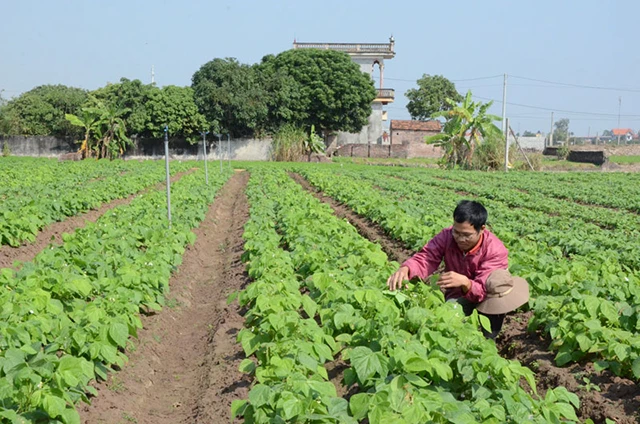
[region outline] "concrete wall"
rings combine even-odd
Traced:
[[[59,139],[55,137],[23,136],[0,137],[0,152],[5,142],[9,147],[12,155],[21,156],[57,157],[63,154],[77,151],[78,147],[71,139]],[[223,140],[222,145],[218,147],[218,141],[208,140],[207,153],[209,159],[227,159],[229,150],[231,160],[239,160],[260,161],[269,160],[269,156],[272,142],[270,139],[259,140],[253,139],[231,139],[228,147],[227,141]],[[133,159],[155,159],[164,157],[164,139],[138,139],[134,141],[134,146],[127,150],[123,157]],[[169,154],[171,158],[178,158],[187,160],[204,158],[202,142],[192,145],[184,140],[176,139],[169,139]]]
[[[521,147],[524,149],[534,150],[542,152],[545,147],[545,137],[518,137],[518,141]],[[509,139],[510,143],[515,143],[515,138],[510,135]]]
[[[572,162],[591,163],[597,165],[601,165],[607,162],[608,156],[606,151],[602,150],[571,150],[568,155],[567,160]],[[548,147],[544,149],[543,155],[557,156],[558,147]]]
[[[383,132],[382,121],[382,103],[372,103],[372,112],[368,119],[368,124],[362,128],[362,130],[358,133],[339,132],[337,136],[337,142],[338,146],[349,144],[382,144],[382,136]]]

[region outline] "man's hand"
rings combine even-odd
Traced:
[[[392,291],[402,288],[403,282],[408,281],[409,268],[405,266],[401,266],[397,271],[388,278],[387,283],[388,288]],[[407,285],[405,282],[404,286],[407,287]]]
[[[443,290],[461,287],[464,293],[467,293],[471,286],[471,281],[465,276],[452,271],[448,272],[442,273],[437,283]]]

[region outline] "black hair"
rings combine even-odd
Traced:
[[[488,213],[485,207],[480,203],[476,201],[466,200],[462,200],[457,205],[453,213],[453,215],[455,222],[460,223],[468,222],[474,227],[476,231],[480,231],[483,225],[485,225],[488,217]]]

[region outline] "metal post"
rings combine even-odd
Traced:
[[[507,75],[505,72],[504,76],[503,85],[503,90],[502,111],[502,132],[505,133],[507,127],[506,122],[506,108],[507,102],[506,104],[507,94]]]
[[[621,96],[619,96],[619,101],[618,120],[618,133],[619,131],[617,138],[617,145],[620,145],[620,121],[621,103]],[[626,140],[625,143],[626,145]]]
[[[164,140],[165,156],[166,178],[167,202],[167,211],[168,223],[170,229],[171,227],[171,220],[172,222],[171,213],[170,188],[170,174],[169,169],[168,146],[168,127],[169,126],[165,125],[164,132]]]
[[[227,146],[227,150],[228,164],[230,169],[231,169],[230,162],[230,135],[231,134],[227,133],[227,142],[228,140]]]
[[[202,132],[203,138],[204,161],[205,173],[205,180],[207,186],[209,183],[208,176],[207,157],[206,140],[206,136],[208,133],[208,131],[204,132]]]
[[[221,140],[222,134],[216,133],[212,134],[218,138],[217,152],[219,156],[220,164],[220,173],[222,173],[222,159]]]
[[[509,122],[507,117],[505,124],[506,124],[506,129],[504,133],[505,137],[505,163],[504,167],[505,172],[508,171],[509,148],[508,132],[509,126]]]

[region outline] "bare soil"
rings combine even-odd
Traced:
[[[168,298],[168,306],[158,314],[142,318],[144,326],[128,353],[130,361],[123,369],[110,375],[108,381],[96,385],[100,395],[92,400],[92,405],[78,406],[83,423],[111,423],[165,424],[188,423],[227,424],[230,420],[230,405],[233,400],[247,398],[251,379],[238,371],[239,364],[244,357],[241,346],[236,341],[236,336],[244,323],[236,304],[227,305],[226,299],[229,294],[243,288],[249,280],[241,259],[243,248],[243,227],[249,216],[248,205],[244,190],[249,177],[247,171],[235,174],[219,192],[205,219],[194,232],[197,237],[195,244],[187,249],[181,265],[170,281],[171,293]]]
[[[95,222],[104,214],[108,211],[118,206],[128,204],[137,196],[151,189],[147,188],[125,198],[117,199],[102,205],[97,209],[88,211],[84,213],[69,217],[63,221],[51,223],[41,230],[36,236],[36,240],[31,243],[25,243],[18,247],[13,247],[6,245],[0,246],[0,268],[8,268],[21,263],[33,260],[35,256],[45,248],[51,244],[62,244],[62,234],[67,233],[71,233],[85,226],[90,222]],[[182,176],[191,171],[175,174],[171,179],[172,183],[178,181]],[[165,182],[154,185],[155,189],[161,189]]]
[[[631,380],[616,376],[608,371],[596,372],[591,362],[579,363],[564,367],[556,367],[554,361],[555,353],[548,351],[549,341],[537,333],[527,333],[527,327],[532,311],[513,314],[506,317],[503,329],[497,340],[498,349],[504,357],[518,360],[523,364],[536,372],[539,393],[543,396],[548,388],[562,386],[579,396],[581,405],[577,415],[582,421],[591,418],[596,424],[604,423],[607,418],[619,424],[635,424],[640,422],[640,386]]]
[[[520,312],[506,317],[502,332],[496,341],[498,349],[503,357],[517,360],[534,371],[536,375],[538,393],[544,396],[548,389],[563,386],[580,398],[581,405],[577,415],[583,421],[590,418],[597,424],[604,423],[607,418],[613,420],[618,424],[640,424],[640,387],[631,380],[618,377],[607,371],[595,372],[592,363],[576,364],[565,367],[557,367],[554,361],[555,353],[548,351],[549,342],[540,335],[527,333],[527,325],[532,312]],[[323,194],[300,175],[291,173],[291,177],[322,201],[332,206],[337,216],[345,218],[358,229],[359,233],[373,242],[379,243],[390,258],[402,262],[414,253],[397,241],[388,236],[379,226],[353,212],[346,206]],[[336,363],[329,367],[331,380],[338,384],[343,370],[342,364]],[[339,393],[345,397],[349,395],[343,387]],[[582,379],[587,378],[588,382]]]

